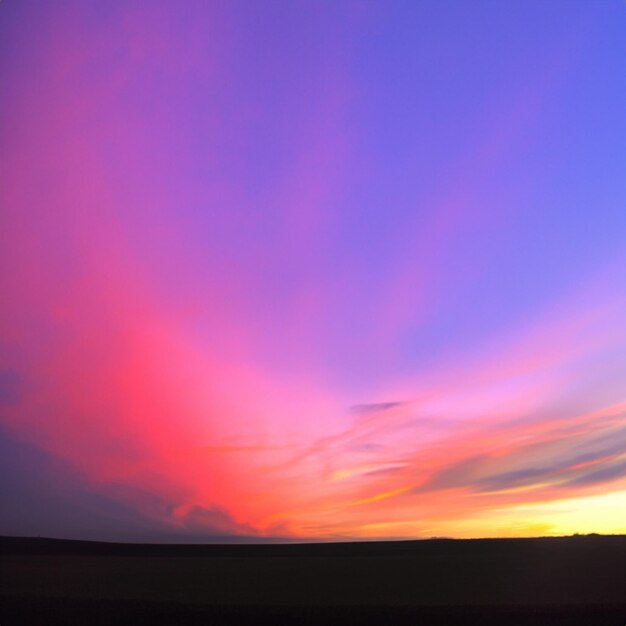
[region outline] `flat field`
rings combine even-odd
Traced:
[[[626,626],[626,536],[582,536],[561,538],[409,541],[395,542],[270,545],[175,545],[121,544],[22,538],[0,538],[0,626],[99,624],[208,624],[411,624],[417,626],[457,624]]]

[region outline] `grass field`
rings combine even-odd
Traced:
[[[0,626],[39,624],[247,624],[264,622],[278,624],[519,624],[626,625],[626,536],[583,536],[565,538],[469,540],[434,540],[405,542],[275,545],[162,545],[114,544],[36,539],[0,538]]]

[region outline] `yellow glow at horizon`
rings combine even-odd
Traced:
[[[559,500],[533,504],[521,504],[498,509],[486,510],[476,515],[461,516],[451,520],[431,519],[384,522],[363,525],[355,531],[355,536],[364,538],[423,537],[440,536],[456,538],[555,536],[592,533],[607,534],[626,534],[626,490],[607,494]]]
[[[599,533],[604,534],[619,534],[626,533],[626,490],[600,495],[568,499],[537,504],[521,505],[506,509],[507,515],[516,516],[523,519],[524,523],[549,525],[551,529],[549,534]]]

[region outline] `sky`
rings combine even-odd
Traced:
[[[0,7],[0,534],[133,541],[322,541],[348,539],[527,536],[626,532],[626,6],[622,1],[459,0],[67,1],[14,0]]]

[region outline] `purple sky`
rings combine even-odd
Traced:
[[[0,497],[0,533],[111,538],[302,538],[513,535],[626,530],[612,512],[626,505],[626,10],[624,2],[522,1],[140,1],[5,2],[0,5],[0,438],[5,476]]]

